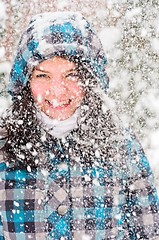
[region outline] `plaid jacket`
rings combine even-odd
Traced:
[[[159,239],[159,200],[154,186],[152,173],[147,160],[140,146],[136,140],[129,137],[128,136],[125,147],[129,156],[126,165],[120,166],[115,160],[108,163],[96,162],[90,169],[83,166],[77,161],[68,159],[67,156],[62,160],[52,157],[52,151],[49,149],[49,155],[53,169],[49,172],[43,169],[37,171],[15,170],[5,165],[1,152],[0,175],[0,240],[34,240],[55,239],[53,240],[66,239],[82,240],[89,239],[94,240],[115,239],[119,240],[154,239]]]

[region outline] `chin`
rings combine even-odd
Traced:
[[[61,114],[63,113],[55,114],[48,114],[46,111],[46,115],[51,118],[54,119],[61,121],[63,121],[69,118],[73,115],[74,112],[68,113]]]
[[[63,121],[69,118],[73,115],[73,113],[69,113],[71,114],[60,115],[55,118],[56,119],[60,121]]]

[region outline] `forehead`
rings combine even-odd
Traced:
[[[61,57],[53,57],[53,58],[46,60],[45,60],[36,66],[35,69],[42,70],[49,70],[53,69],[57,70],[57,69],[59,70],[60,68],[64,70],[70,70],[76,67],[76,64],[73,62]]]

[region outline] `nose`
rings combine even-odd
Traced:
[[[63,79],[59,78],[60,79],[56,78],[58,79],[52,79],[51,82],[49,90],[54,96],[58,97],[66,94],[68,90],[66,84]]]

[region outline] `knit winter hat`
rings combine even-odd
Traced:
[[[31,19],[31,20],[28,26],[22,35],[20,40],[14,61],[13,66],[11,70],[10,77],[9,93],[14,96],[18,94],[20,90],[25,86],[30,77],[34,67],[41,62],[54,56],[69,56],[78,57],[80,61],[84,61],[88,66],[93,74],[97,79],[104,90],[107,90],[108,86],[108,78],[105,70],[105,66],[107,61],[101,42],[97,35],[90,25],[88,21],[78,12],[48,12],[36,15]]]

